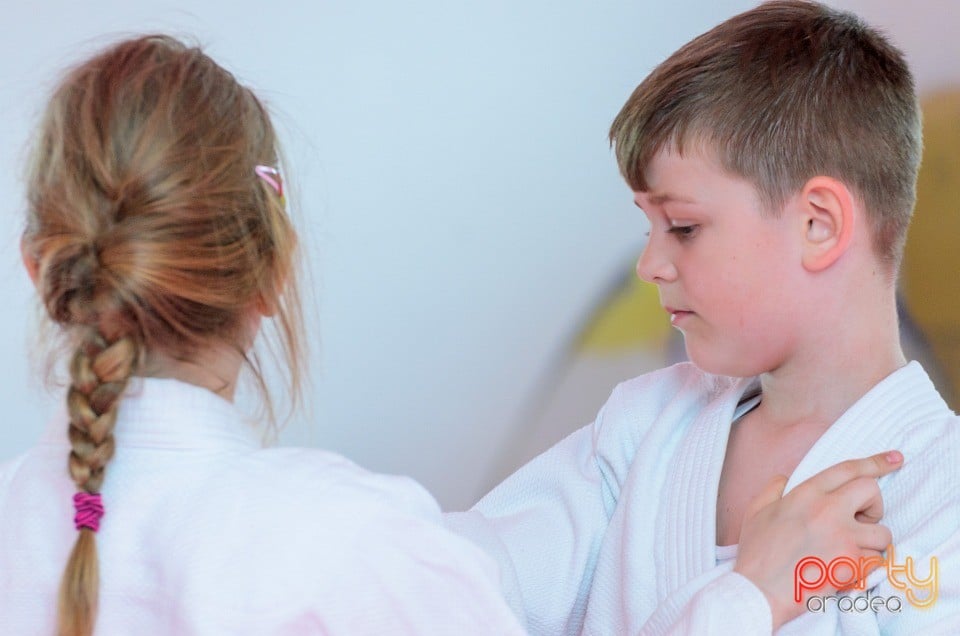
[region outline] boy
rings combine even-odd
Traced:
[[[912,78],[901,53],[852,15],[800,0],[764,3],[720,25],[675,52],[637,88],[613,123],[610,137],[622,172],[650,223],[649,241],[637,265],[638,276],[655,284],[692,360],[618,385],[595,421],[525,466],[465,514],[449,516],[449,524],[486,547],[501,563],[504,588],[534,634],[770,633],[797,634],[947,632],[960,613],[952,577],[960,576],[957,530],[960,525],[960,427],[918,363],[906,363],[899,345],[894,286],[912,205],[921,146],[920,120]],[[882,502],[874,479],[888,471],[848,473],[855,464],[826,467],[890,448],[903,450],[904,468],[881,481]],[[873,570],[863,586],[838,596],[835,589],[855,586],[858,573]],[[824,558],[818,571],[815,560],[793,571],[804,555]]]

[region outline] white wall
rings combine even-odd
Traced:
[[[0,208],[6,216],[0,227],[0,295],[8,300],[0,318],[0,400],[5,406],[0,436],[0,460],[29,446],[56,405],[28,366],[33,318],[28,281],[19,268],[17,245],[23,209],[21,170],[30,129],[58,70],[121,33],[159,30],[196,36],[214,57],[259,91],[276,110],[297,185],[298,219],[308,250],[317,307],[312,324],[312,413],[292,422],[282,438],[285,443],[311,443],[336,450],[375,470],[410,474],[424,482],[448,507],[466,506],[484,491],[496,457],[514,437],[527,398],[612,274],[641,247],[643,225],[620,179],[604,138],[608,124],[631,90],[656,63],[684,41],[751,3],[745,0],[685,0],[666,3],[503,0],[468,3],[421,0],[409,2],[203,0],[199,2],[42,0],[8,7],[0,54]],[[934,42],[921,36],[910,45],[933,50]]]

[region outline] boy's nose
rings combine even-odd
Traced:
[[[677,278],[677,271],[671,260],[667,256],[655,243],[652,234],[636,264],[636,271],[639,278],[649,283],[658,284],[662,282],[671,282]]]

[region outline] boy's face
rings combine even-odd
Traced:
[[[764,214],[754,185],[725,172],[707,151],[689,150],[682,156],[671,149],[659,152],[649,164],[646,175],[650,190],[635,193],[635,201],[650,221],[649,240],[636,266],[639,277],[658,286],[662,305],[671,315],[671,323],[683,333],[689,358],[703,370],[714,373],[745,377],[773,370],[782,364],[796,344],[793,340],[804,312],[792,290],[802,269],[795,217],[787,213],[776,216]]]

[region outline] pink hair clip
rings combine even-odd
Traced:
[[[281,176],[279,170],[273,167],[264,165],[255,165],[255,173],[265,182],[272,187],[280,198],[282,203],[285,201]]]
[[[104,509],[100,493],[77,492],[73,497],[74,504],[76,512],[74,519],[75,526],[78,531],[83,528],[87,528],[95,532],[98,531],[100,520],[104,514]]]

